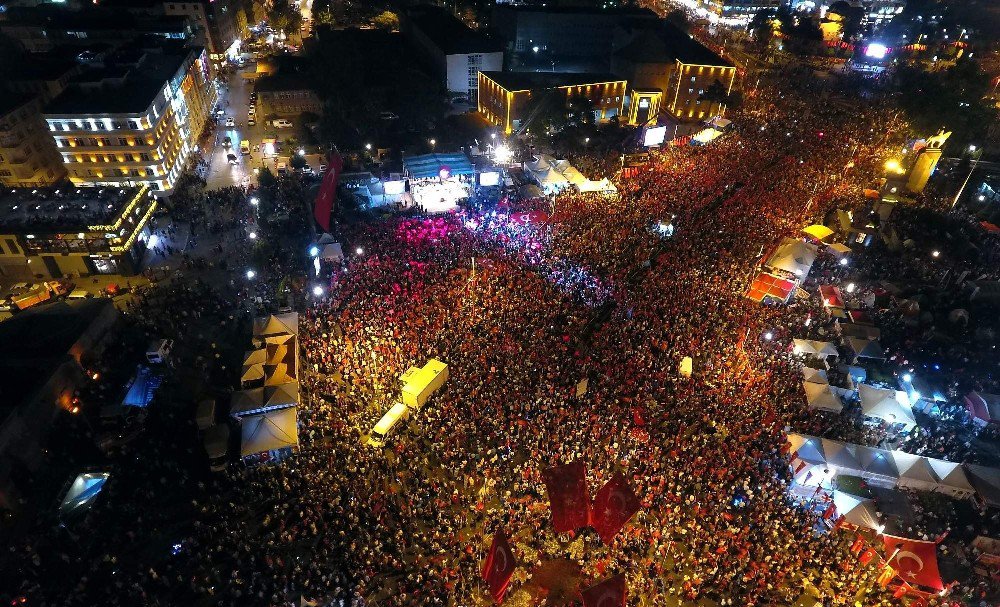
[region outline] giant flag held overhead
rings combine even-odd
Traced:
[[[586,468],[583,460],[577,460],[571,463],[550,468],[543,471],[544,480],[550,501],[553,527],[558,534],[587,526],[589,518],[589,495],[586,478]]]
[[[584,607],[624,607],[626,602],[626,581],[624,575],[620,574],[582,591],[582,595]]]
[[[886,554],[889,558],[888,564],[896,570],[900,579],[911,585],[919,585],[939,591],[944,588],[940,575],[936,555],[936,543],[884,535],[883,539],[885,546]]]
[[[491,595],[498,604],[502,602],[517,563],[507,538],[503,531],[498,531],[493,538],[491,546],[483,567],[482,576],[489,588]]]
[[[343,170],[343,159],[337,151],[333,150],[330,155],[327,171],[322,180],[314,205],[314,217],[325,233],[330,231],[330,218],[340,175]]]
[[[595,495],[590,524],[597,532],[605,544],[609,544],[615,536],[640,508],[641,503],[629,486],[624,476],[620,473],[616,473]]]

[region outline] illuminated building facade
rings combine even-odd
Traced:
[[[207,48],[210,59],[218,65],[228,59],[238,58],[241,41],[248,36],[248,19],[243,5],[237,0],[189,0],[176,2],[170,1],[162,3],[164,13],[169,16],[182,16],[187,17],[195,31]]]
[[[478,112],[492,124],[502,127],[506,135],[520,129],[523,121],[527,119],[532,107],[532,101],[546,95],[555,95],[566,103],[575,97],[585,97],[591,102],[597,123],[621,115],[626,92],[626,81],[607,74],[524,72],[479,72]]]
[[[622,45],[612,54],[612,71],[619,77],[628,81],[630,89],[625,108],[630,124],[643,124],[657,115],[661,110],[667,112],[680,121],[699,121],[719,115],[725,110],[719,101],[704,98],[706,91],[720,89],[728,95],[732,90],[736,77],[735,66],[672,25],[662,22],[653,27],[644,27],[617,31]]]
[[[0,102],[0,183],[9,187],[40,187],[54,184],[66,177],[66,170],[41,117],[42,98],[28,93],[11,93],[5,95],[0,91],[4,98]]]
[[[74,185],[97,185],[148,184],[151,189],[163,193],[171,190],[208,119],[216,94],[209,78],[209,65],[204,48],[176,48],[130,49],[121,62],[111,62],[104,68],[85,74],[79,82],[53,100],[45,109],[44,118]]]
[[[22,280],[35,277],[56,278],[97,274],[116,274],[133,275],[137,273],[150,236],[149,221],[157,207],[157,200],[147,185],[127,187],[79,187],[69,186],[43,189],[13,188],[0,191],[0,276]]]

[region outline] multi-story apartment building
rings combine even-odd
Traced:
[[[41,187],[54,184],[65,178],[66,172],[59,154],[41,116],[42,98],[36,95],[13,92],[9,94],[0,94],[0,183],[8,187]]]
[[[19,188],[5,189],[0,194],[0,275],[18,279],[40,276],[51,278],[97,274],[120,274],[131,275],[137,273],[150,236],[149,221],[157,206],[157,200],[147,185],[124,187],[77,187],[67,186],[40,189]]]
[[[248,36],[249,31],[246,10],[240,0],[193,0],[173,1],[162,2],[162,9],[165,15],[184,16],[188,18],[208,50],[209,58],[217,64],[238,57],[241,41]]]
[[[75,185],[113,185],[144,183],[157,192],[167,193],[171,190],[208,119],[215,100],[215,92],[209,77],[208,58],[203,48],[164,46],[121,54],[102,68],[90,70],[46,107],[44,117],[72,181]]]
[[[692,10],[700,17],[706,18],[712,21],[734,26],[745,25],[761,10],[777,9],[781,4],[783,0],[679,0],[681,4]]]

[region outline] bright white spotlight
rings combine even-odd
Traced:
[[[770,332],[766,332],[764,335],[764,339],[769,341],[773,339],[773,334]]]
[[[256,274],[255,270],[249,269],[246,272],[246,278],[249,280],[255,279]]]
[[[249,201],[252,205],[258,205],[260,201],[259,202],[259,198],[255,197],[251,197]]]
[[[316,285],[318,286],[314,286],[312,292],[315,297],[321,297],[324,293],[322,286]]]
[[[316,257],[320,254],[320,250],[318,246],[312,245],[309,250],[309,253],[311,257]]]
[[[254,240],[257,238],[257,233],[252,231],[248,233],[248,235],[249,239]]]
[[[364,253],[364,251],[362,247],[358,247],[356,250],[356,254],[359,255],[363,255]]]
[[[506,144],[502,143],[494,147],[494,161],[499,164],[506,164],[512,159],[512,151]]]

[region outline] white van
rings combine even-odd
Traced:
[[[293,127],[293,123],[286,119],[277,119],[273,121],[273,126],[277,128],[289,128]]]
[[[372,430],[367,440],[367,444],[375,447],[379,447],[383,446],[386,439],[392,432],[399,422],[403,420],[408,416],[409,408],[401,402],[397,402],[376,424]]]

